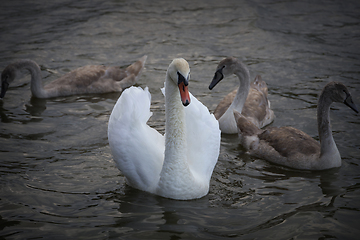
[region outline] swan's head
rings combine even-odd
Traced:
[[[173,60],[168,69],[168,73],[170,77],[178,86],[180,93],[181,100],[183,105],[186,106],[190,104],[190,98],[188,90],[188,86],[190,75],[190,70],[188,62],[184,59],[182,58],[178,58]]]
[[[218,65],[212,81],[209,86],[210,91],[211,90],[223,79],[235,73],[235,71],[243,69],[240,67],[239,69],[239,64],[241,67],[240,61],[237,59],[233,57],[228,57],[224,59],[218,64]]]
[[[12,66],[13,65],[8,65],[3,71],[1,75],[1,86],[0,99],[4,97],[9,86],[11,82],[15,79],[16,75],[16,71],[15,70]]]
[[[353,110],[358,113],[358,110],[356,106],[352,100],[351,94],[350,93],[344,84],[337,82],[329,82],[324,88],[322,92],[322,94],[326,94],[333,102],[339,102],[343,103],[349,107]]]

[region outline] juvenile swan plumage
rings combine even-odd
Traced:
[[[164,136],[146,124],[151,115],[150,108],[151,97],[148,88],[132,87],[124,91],[113,108],[108,125],[108,137],[111,151],[118,168],[125,176],[129,185],[135,188],[168,198],[184,200],[199,198],[207,194],[209,190],[209,184],[212,173],[218,158],[220,146],[220,132],[218,123],[213,114],[210,114],[207,108],[188,92],[188,84],[190,72],[188,63],[182,58],[173,60],[169,66],[166,74],[165,87],[165,113],[166,119]]]
[[[323,89],[319,97],[317,111],[318,133],[319,133],[320,143],[315,140],[308,135],[301,131],[292,127],[281,127],[279,128],[273,127],[261,130],[249,121],[238,112],[234,111],[235,118],[237,122],[241,144],[247,149],[248,153],[255,156],[269,161],[275,163],[297,169],[316,170],[322,170],[341,166],[341,157],[333,138],[330,123],[330,105],[334,102],[340,102],[345,104],[358,113],[357,107],[353,102],[350,94],[348,90],[342,83],[330,82]]]
[[[3,98],[10,84],[16,77],[18,72],[22,69],[27,69],[31,74],[31,91],[33,96],[39,98],[48,98],[81,94],[94,93],[121,92],[126,88],[133,85],[137,80],[144,66],[147,57],[146,55],[125,69],[121,69],[115,66],[109,67],[98,65],[89,65],[74,70],[51,82],[43,87],[41,72],[40,68],[37,63],[31,60],[23,59],[10,64],[4,69],[1,75],[1,89],[0,98]]]
[[[233,113],[233,109],[241,113],[250,121],[258,127],[261,128],[269,124],[274,120],[275,116],[273,112],[270,108],[270,103],[267,97],[268,93],[268,89],[266,83],[262,80],[260,75],[257,75],[253,83],[250,80],[250,74],[248,69],[244,63],[233,57],[227,57],[218,64],[215,74],[209,88],[211,90],[223,79],[234,74],[239,78],[240,84],[238,88],[230,93],[219,103],[214,112],[216,119],[218,119],[221,131],[228,134],[237,134],[237,128]]]

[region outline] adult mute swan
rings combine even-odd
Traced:
[[[206,195],[209,190],[209,184],[212,173],[218,158],[220,146],[220,132],[218,123],[213,114],[210,114],[207,108],[187,91],[190,72],[189,66],[186,60],[180,58],[172,61],[167,70],[165,84],[165,115],[166,119],[164,136],[146,124],[151,115],[150,108],[151,96],[147,88],[144,90],[139,87],[132,87],[124,91],[116,103],[110,116],[108,127],[108,137],[111,151],[117,166],[126,178],[129,185],[138,189],[172,199],[185,200],[200,198]]]
[[[269,161],[275,163],[297,169],[316,170],[322,170],[341,166],[341,157],[333,138],[330,123],[330,105],[334,102],[340,102],[345,104],[358,113],[358,111],[347,88],[342,83],[330,82],[324,88],[321,93],[318,101],[317,114],[318,130],[320,143],[315,140],[305,133],[292,127],[281,127],[279,128],[273,127],[261,130],[238,112],[234,111],[235,118],[241,134],[239,134],[241,143],[247,150],[249,154]]]
[[[90,65],[78,68],[49,83],[43,87],[40,66],[34,61],[26,59],[18,60],[8,65],[3,71],[1,75],[1,88],[0,99],[4,97],[10,83],[16,78],[18,71],[25,69],[31,73],[31,91],[33,96],[37,98],[49,98],[79,94],[96,93],[117,92],[121,92],[126,88],[133,85],[137,80],[144,66],[147,57],[146,55],[125,69],[122,69],[114,66],[110,67],[99,65]]]
[[[254,124],[258,127],[261,128],[269,124],[274,120],[275,116],[273,112],[270,108],[270,103],[267,97],[268,93],[268,89],[266,83],[262,80],[260,75],[257,75],[253,82],[250,81],[250,74],[246,65],[234,57],[227,57],[218,64],[215,74],[209,88],[211,90],[223,79],[234,74],[238,77],[240,83],[239,87],[230,93],[219,103],[214,112],[216,119],[218,119],[221,131],[228,134],[235,134],[238,132],[233,113],[233,110],[240,112]]]

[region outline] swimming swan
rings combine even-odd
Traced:
[[[279,128],[273,127],[261,130],[245,118],[238,112],[234,111],[235,118],[241,134],[239,135],[241,144],[246,148],[249,154],[269,161],[275,163],[297,169],[316,170],[322,170],[341,166],[341,157],[333,138],[330,123],[330,105],[334,102],[340,102],[345,104],[358,113],[356,106],[353,102],[350,94],[346,87],[341,83],[333,82],[329,82],[324,88],[319,97],[317,111],[318,133],[319,133],[320,143],[315,140],[305,133],[292,127],[281,127]]]
[[[31,91],[33,96],[37,98],[51,98],[56,97],[90,93],[122,92],[126,88],[133,85],[137,80],[144,66],[147,57],[146,55],[125,69],[121,69],[118,67],[108,67],[100,65],[90,65],[78,68],[49,83],[43,87],[40,67],[38,65],[35,61],[24,59],[16,61],[8,65],[3,71],[1,75],[1,88],[0,99],[4,97],[7,90],[11,82],[16,78],[17,72],[23,69],[27,69],[31,74]]]
[[[117,166],[126,178],[129,186],[167,198],[182,200],[201,198],[209,192],[209,184],[212,173],[218,158],[220,146],[220,133],[218,122],[205,106],[188,92],[188,85],[190,70],[187,61],[182,59],[174,59],[168,68],[163,92],[165,96],[165,115],[166,119],[164,136],[146,124],[151,115],[150,108],[151,96],[147,88],[132,87],[124,91],[113,108],[108,125],[108,138],[111,151]]]
[[[227,57],[219,63],[211,84],[209,86],[210,91],[223,79],[234,74],[239,78],[240,83],[239,87],[230,93],[219,103],[214,112],[215,117],[219,121],[221,132],[229,134],[235,134],[238,132],[233,113],[233,110],[240,112],[259,128],[261,128],[269,124],[274,120],[275,116],[273,112],[270,108],[270,103],[267,97],[268,93],[268,89],[266,83],[262,80],[260,75],[257,75],[254,81],[250,83],[250,74],[246,65],[237,59],[232,57]]]

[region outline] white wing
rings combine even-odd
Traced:
[[[150,111],[151,96],[147,87],[144,90],[139,87],[132,87],[125,90],[121,95],[114,107],[109,119],[108,130],[108,137],[111,151],[117,166],[127,179],[130,185],[134,187],[145,191],[154,192],[159,180],[160,173],[163,163],[165,146],[164,137],[154,129],[148,126],[147,122],[152,114]]]
[[[191,103],[185,108],[188,146],[188,153],[187,153],[189,164],[195,176],[202,178],[208,185],[214,168],[218,159],[220,148],[221,133],[218,122],[213,114],[210,114],[209,109],[199,101],[190,93],[190,97]]]

